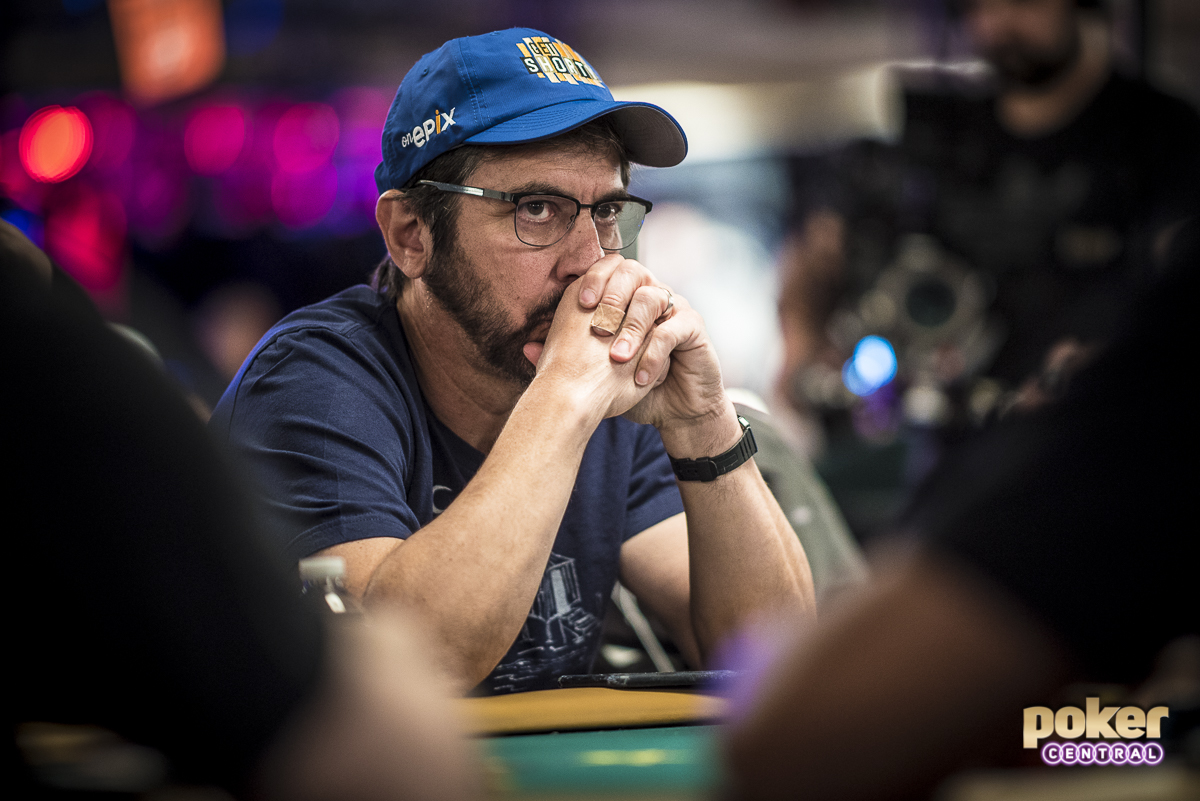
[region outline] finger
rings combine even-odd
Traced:
[[[595,306],[600,300],[611,275],[617,270],[624,258],[617,253],[608,254],[592,265],[584,275],[579,278],[580,288],[579,301],[581,306],[589,309]],[[620,308],[624,308],[624,304]]]
[[[675,307],[674,302],[674,297],[670,290],[664,286],[659,285],[666,293],[666,306],[664,312],[656,319],[656,323],[662,323],[669,319],[673,316]]]
[[[657,325],[650,335],[648,345],[638,361],[635,373],[635,381],[640,387],[652,383],[656,386],[664,381],[671,366],[671,357],[676,351],[690,347],[701,330],[702,323],[698,315],[689,310],[682,310],[664,323]]]
[[[663,319],[671,303],[670,293],[665,288],[656,286],[644,286],[636,290],[628,306],[624,321],[610,351],[612,358],[619,362],[629,361],[658,321]]]
[[[523,347],[523,355],[536,367],[539,361],[544,348],[544,343],[538,342],[528,342]]]
[[[641,287],[655,284],[654,278],[650,272],[636,260],[623,259],[608,276],[600,292],[599,302],[608,305],[621,309],[626,309],[632,300],[636,291]]]
[[[593,333],[605,337],[615,335],[620,328],[625,316],[625,310],[602,303],[597,305],[596,309],[592,316],[591,323]]]

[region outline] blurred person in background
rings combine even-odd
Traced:
[[[812,578],[803,549],[753,461],[752,435],[725,392],[714,350],[698,314],[619,250],[632,243],[651,204],[628,194],[630,162],[671,167],[686,155],[685,135],[667,112],[646,103],[617,103],[589,64],[566,44],[536,30],[513,29],[451,41],[420,59],[402,82],[385,122],[377,217],[388,252],[372,287],[357,286],[286,317],[256,348],[217,406],[211,425],[255,469],[279,524],[295,534],[285,547],[294,560],[316,553],[346,557],[348,590],[365,599],[368,610],[402,603],[418,610],[436,631],[435,658],[462,690],[503,693],[556,687],[559,675],[588,673],[599,647],[605,605],[618,578],[663,622],[689,663],[700,667],[720,640],[759,612],[812,613]],[[594,334],[591,316],[601,302],[627,314],[617,336]]]
[[[246,358],[260,339],[282,315],[278,300],[265,285],[249,282],[238,282],[221,286],[208,294],[195,312],[193,326],[199,344],[226,384],[232,380]]]
[[[7,377],[0,410],[7,422],[0,446],[12,469],[0,487],[7,508],[27,511],[9,537],[11,595],[18,600],[9,625],[9,775],[20,798],[142,792],[214,786],[242,798],[468,798],[474,796],[476,774],[449,707],[419,649],[416,629],[401,618],[380,626],[326,626],[313,608],[303,602],[259,518],[180,391],[147,354],[105,323],[84,292],[14,227],[0,220],[0,362]]]
[[[1171,239],[1163,280],[1136,302],[1132,320],[1091,363],[1082,367],[1060,399],[1006,419],[948,456],[924,485],[896,528],[907,536],[888,559],[878,561],[873,585],[811,629],[765,674],[755,703],[743,712],[727,743],[737,798],[871,799],[928,797],[935,784],[957,768],[1022,765],[1037,753],[1022,751],[1022,709],[1036,705],[1059,706],[1068,682],[1106,685],[1104,705],[1131,703],[1143,708],[1169,705],[1162,741],[1169,760],[1197,765],[1197,713],[1200,709],[1200,621],[1196,613],[1189,463],[1196,419],[1178,381],[1191,365],[1191,325],[1200,291],[1200,220],[1192,219]],[[1100,774],[1094,796],[1082,787],[1089,774],[1069,771],[1052,779],[1056,797],[1094,797],[1114,791]],[[1144,774],[1155,790],[1125,785],[1128,796],[1194,797],[1195,784]]]
[[[1122,71],[1114,59],[1111,26],[1101,3],[1071,0],[955,0],[954,15],[975,51],[991,67],[988,79],[948,67],[905,73],[903,136],[897,144],[857,143],[836,156],[837,187],[826,208],[809,216],[788,257],[780,305],[786,352],[781,391],[797,405],[838,420],[852,400],[839,372],[858,341],[870,334],[886,338],[895,349],[899,372],[891,386],[852,388],[866,399],[854,402],[856,436],[882,442],[902,431],[909,447],[903,480],[910,488],[960,433],[1013,407],[1032,407],[1060,391],[1067,377],[1113,334],[1130,304],[1158,273],[1163,242],[1180,221],[1200,210],[1200,117],[1185,103]]]

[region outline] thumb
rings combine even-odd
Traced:
[[[523,347],[523,354],[530,362],[536,366],[544,349],[544,344],[539,342],[528,342]]]

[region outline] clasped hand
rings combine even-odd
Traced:
[[[544,346],[526,344],[526,355],[537,364],[538,378],[566,381],[588,392],[591,401],[603,405],[603,417],[624,414],[628,419],[661,427],[675,423],[686,423],[719,413],[725,403],[719,366],[701,316],[679,295],[673,295],[641,263],[610,253],[569,286],[557,310]],[[599,303],[625,310],[625,318],[616,336],[604,336],[591,330],[592,315]]]

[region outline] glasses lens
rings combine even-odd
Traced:
[[[594,220],[602,248],[606,250],[619,250],[632,244],[636,238],[646,214],[646,207],[637,201],[623,200],[600,204],[594,208]]]
[[[524,243],[535,246],[546,246],[554,244],[562,238],[570,226],[577,212],[575,203],[565,198],[553,196],[530,196],[520,199],[515,210],[515,221],[518,238]]]
[[[516,234],[521,241],[532,246],[547,246],[555,244],[567,233],[579,209],[574,201],[561,197],[548,195],[523,197],[514,210]],[[641,203],[630,199],[599,204],[592,209],[594,222],[602,249],[613,251],[628,247],[636,238],[646,214],[646,207]]]

